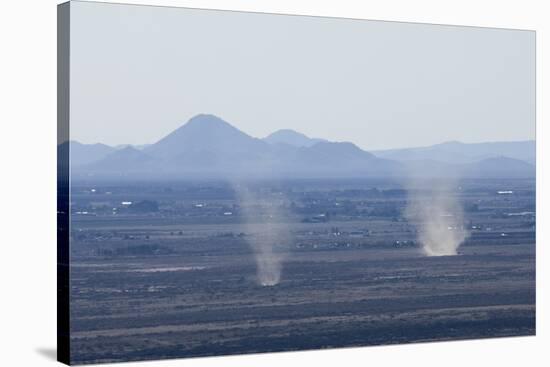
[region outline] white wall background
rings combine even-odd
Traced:
[[[0,286],[0,366],[40,366],[55,364],[56,328],[56,214],[55,182],[56,162],[56,0],[13,0],[0,2],[0,198]],[[346,349],[325,351],[271,354],[124,364],[127,366],[182,366],[199,367],[222,366],[301,366],[314,364],[318,367],[338,365],[355,366],[435,366],[439,367],[466,366],[545,366],[550,359],[550,296],[550,251],[544,246],[549,238],[549,194],[542,187],[550,181],[547,170],[542,169],[550,155],[547,123],[550,95],[550,74],[543,64],[550,65],[550,10],[544,0],[389,0],[364,1],[342,0],[264,0],[260,1],[232,0],[116,1],[122,3],[154,4],[223,9],[405,21],[530,29],[537,29],[537,147],[538,183],[537,210],[538,222],[537,245],[537,337],[530,337]]]

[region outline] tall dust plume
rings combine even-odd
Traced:
[[[459,247],[469,235],[464,226],[464,212],[458,197],[459,189],[455,178],[443,178],[428,180],[411,180],[407,186],[408,196],[408,202],[405,211],[406,218],[417,227],[417,240],[421,244],[424,254],[428,256],[446,256],[457,255]]]
[[[288,214],[287,198],[281,193],[274,193],[269,190],[254,190],[243,185],[234,185],[244,221],[246,240],[254,252],[257,269],[257,275],[258,283],[263,286],[274,286],[280,283],[283,264],[291,238],[289,229],[286,220]]]

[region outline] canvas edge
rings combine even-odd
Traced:
[[[70,255],[69,251],[70,221],[69,205],[70,201],[69,184],[70,186],[69,155],[70,71],[70,1],[57,5],[57,361],[70,365]]]

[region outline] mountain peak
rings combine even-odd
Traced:
[[[136,153],[136,154],[140,152],[138,149],[131,145],[127,145],[127,146],[121,148],[117,151],[126,154],[131,154]]]
[[[208,136],[212,137],[217,136],[225,136],[226,134],[235,135],[247,135],[226,121],[212,114],[198,114],[193,117],[186,123],[167,136],[163,140],[171,137],[171,136],[200,134],[202,136]]]
[[[211,128],[212,127],[222,127],[222,126],[226,127],[228,126],[233,127],[232,125],[217,116],[210,114],[198,114],[193,117],[185,124],[181,127],[190,126],[198,126]]]
[[[314,139],[294,130],[288,129],[282,129],[274,132],[263,139],[265,141],[271,144],[285,144],[297,147],[309,147],[319,142],[325,141],[322,139]]]
[[[246,134],[222,119],[214,115],[208,114],[200,114],[193,117],[186,123],[156,143],[146,148],[144,151],[153,156],[160,157],[175,157],[186,154],[201,152],[208,154],[216,152],[230,152],[252,150],[265,143]]]
[[[272,133],[265,138],[266,140],[270,139],[279,138],[296,138],[309,139],[306,135],[291,129],[281,129]]]

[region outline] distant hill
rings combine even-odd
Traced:
[[[445,163],[440,161],[430,160],[410,160],[399,162],[403,165],[405,176],[412,177],[434,178],[443,177],[466,178],[534,178],[536,173],[535,166],[527,162],[511,158],[502,157],[484,159],[471,163]]]
[[[512,178],[535,177],[536,171],[536,167],[533,165],[522,160],[505,157],[496,157],[494,158],[488,158],[465,166],[462,171],[464,177],[483,177],[494,178],[505,177]]]
[[[128,147],[132,147],[138,150],[142,150],[151,145],[149,144],[132,145],[130,144],[122,144],[114,146],[115,149],[120,150]]]
[[[129,146],[117,149],[101,145],[88,146],[76,143],[80,156],[73,157],[72,168],[73,177],[121,178],[166,179],[193,179],[214,178],[218,179],[253,178],[391,178],[408,177],[412,175],[427,177],[463,176],[472,177],[532,177],[535,173],[534,165],[515,157],[529,158],[533,142],[466,144],[452,142],[425,148],[415,148],[369,153],[350,142],[331,142],[319,139],[311,139],[304,135],[291,130],[281,130],[263,139],[257,139],[239,130],[227,122],[213,115],[202,114],[194,117],[180,127],[157,142],[139,149]],[[497,154],[505,151],[509,156]]]
[[[275,132],[267,136],[263,140],[271,144],[285,144],[297,147],[309,147],[314,145],[320,142],[327,142],[323,139],[310,138],[303,134],[289,129],[283,129]]]
[[[252,154],[264,151],[268,148],[266,143],[256,138],[254,138],[242,132],[223,120],[215,116],[211,115],[202,114],[194,117],[185,124],[157,142],[144,149],[144,152],[160,158],[176,158],[184,155],[202,153],[206,152],[218,154]]]
[[[139,150],[131,146],[127,146],[127,147],[113,151],[105,157],[98,161],[85,166],[85,171],[96,172],[100,172],[112,174],[118,176],[123,176],[130,172],[153,170],[155,170],[163,163],[155,158],[150,156]]]
[[[76,141],[70,141],[70,152],[71,164],[74,166],[78,166],[88,164],[105,158],[109,154],[116,150],[115,149],[107,145],[99,143],[95,144],[83,144]]]
[[[194,117],[185,124],[156,143],[151,145],[142,151],[148,155],[163,161],[163,171],[176,175],[184,174],[188,175],[225,176],[232,174],[245,174],[245,172],[255,172],[268,165],[272,157],[270,145],[260,139],[254,138],[242,132],[223,120],[215,116],[203,114]]]
[[[424,160],[430,160],[454,164],[473,163],[484,159],[502,157],[506,157],[524,161],[531,164],[535,163],[536,148],[535,141],[503,142],[474,143],[469,144],[453,141],[426,147],[373,151],[372,153],[379,157],[384,158],[401,161]]]

